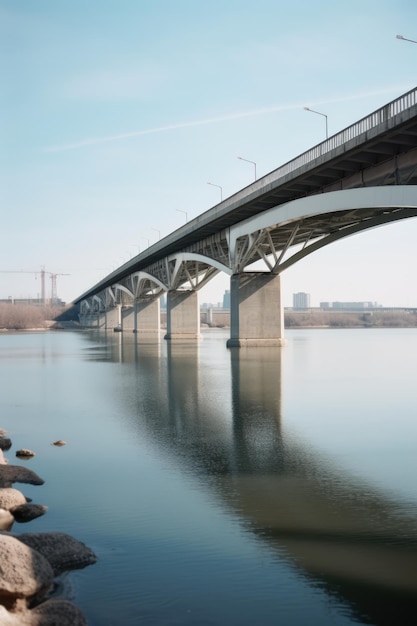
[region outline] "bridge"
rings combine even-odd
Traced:
[[[73,303],[80,304],[80,321],[83,326],[127,331],[160,337],[160,295],[167,294],[167,341],[199,338],[199,316],[198,291],[221,271],[230,276],[231,330],[228,347],[284,345],[283,310],[281,298],[280,275],[284,270],[311,253],[342,238],[392,222],[417,216],[417,91],[416,87],[251,184],[200,215],[121,266],[76,299]]]

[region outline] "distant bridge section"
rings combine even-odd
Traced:
[[[417,215],[417,88],[415,88],[231,196],[158,242],[120,267],[74,301],[81,304],[81,323],[106,328],[114,326],[139,332],[159,332],[159,296],[167,293],[167,339],[196,338],[199,334],[198,291],[221,271],[231,276],[231,336],[228,346],[284,344],[283,319],[280,288],[280,274],[297,261],[318,249],[337,240],[364,230]],[[264,270],[253,271],[253,264],[260,261]]]

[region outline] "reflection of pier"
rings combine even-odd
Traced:
[[[316,584],[349,603],[354,619],[373,624],[412,624],[417,599],[417,524],[414,519],[398,515],[389,499],[365,485],[344,476],[289,438],[281,424],[282,407],[281,368],[282,351],[259,348],[230,350],[230,367],[218,362],[216,341],[204,347],[204,360],[194,344],[168,344],[146,343],[141,347],[132,338],[109,335],[107,359],[133,364],[124,372],[124,398],[132,407],[132,430],[157,442],[165,454],[173,455],[184,470],[203,477],[208,488],[253,532]],[[134,384],[138,371],[146,376],[146,390]],[[155,405],[160,418],[155,421]],[[96,333],[100,342],[103,334]]]

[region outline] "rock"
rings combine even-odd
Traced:
[[[26,503],[15,507],[10,510],[10,511],[13,516],[15,521],[19,523],[25,523],[30,521],[45,514],[48,507],[43,505],[35,504],[30,504]]]
[[[14,518],[12,514],[8,510],[1,508],[0,509],[0,531],[10,531],[12,527],[14,522]],[[0,556],[1,558],[1,554],[0,552]]]
[[[57,440],[53,442],[52,445],[61,447],[62,446],[66,445],[66,441],[62,440]]]
[[[0,435],[0,449],[4,451],[6,451],[10,449],[12,445],[11,439]]]
[[[87,626],[87,622],[79,609],[69,601],[65,600],[52,599],[44,602],[32,610],[30,610],[24,607],[17,611],[11,612],[7,611],[4,607],[0,606],[0,622],[1,626]]]
[[[18,506],[27,502],[25,497],[19,490],[12,488],[4,488],[0,490],[0,507],[9,511],[14,507]]]
[[[87,626],[87,622],[79,608],[67,600],[57,599],[51,599],[38,606],[30,612],[31,616],[30,626]]]
[[[7,460],[5,458],[2,450],[0,448],[0,464],[7,464]]]
[[[81,569],[96,562],[97,558],[93,551],[83,543],[64,533],[58,532],[44,533],[25,533],[14,536],[20,541],[37,551],[46,558],[52,567],[56,577],[66,570]]]
[[[22,449],[16,451],[16,457],[23,458],[31,458],[35,456],[35,452],[31,451],[32,450],[22,448]]]
[[[36,485],[40,485],[44,484],[44,480],[31,470],[21,466],[10,465],[0,465],[0,487],[10,487],[16,482]]]
[[[4,533],[0,533],[0,601],[9,611],[14,608],[19,598],[41,598],[46,594],[52,585],[54,576],[52,568],[47,559],[38,552],[12,536]]]
[[[31,619],[30,618],[29,612],[25,612],[11,613],[7,611],[5,607],[0,605],[0,622],[1,626],[30,626],[30,624],[27,620]]]

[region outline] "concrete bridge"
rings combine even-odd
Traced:
[[[127,331],[160,337],[160,295],[167,294],[167,340],[198,339],[200,325],[198,291],[220,272],[230,275],[231,331],[228,347],[284,345],[283,316],[279,275],[293,264],[322,247],[348,236],[395,221],[417,216],[417,87],[408,92],[241,190],[178,229],[120,267],[75,300],[80,306],[80,321],[83,326]]]

